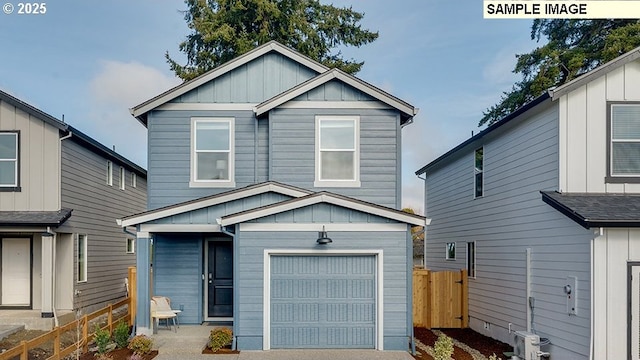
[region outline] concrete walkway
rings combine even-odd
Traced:
[[[181,359],[186,360],[204,359],[253,360],[335,360],[342,359],[365,360],[413,360],[412,356],[408,352],[398,351],[352,350],[281,350],[259,351],[242,351],[238,354],[228,355],[204,355],[200,353],[206,344],[210,331],[216,327],[211,326],[183,325],[175,332],[162,327],[153,336],[155,349],[159,351],[158,356],[154,359],[159,360]]]

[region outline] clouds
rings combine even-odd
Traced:
[[[180,83],[180,80],[157,69],[137,62],[125,62],[106,60],[101,62],[98,73],[89,81],[88,89],[90,106],[87,122],[83,122],[90,128],[86,131],[107,147],[115,146],[117,152],[146,168],[146,160],[147,138],[146,129],[130,115],[128,109],[159,94]]]

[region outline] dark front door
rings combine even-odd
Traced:
[[[208,249],[208,317],[233,317],[233,247],[231,241],[210,241]]]

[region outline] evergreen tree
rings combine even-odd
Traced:
[[[364,15],[350,8],[339,8],[332,5],[325,5],[316,0],[184,0],[188,8],[184,13],[188,26],[192,31],[179,46],[180,51],[187,55],[187,64],[182,65],[173,60],[167,51],[165,55],[172,71],[179,77],[186,81],[194,78],[271,40],[275,40],[331,68],[337,67],[348,73],[357,73],[364,63],[343,59],[340,51],[332,51],[339,46],[361,46],[377,39],[378,33],[363,29],[359,23]]]
[[[517,82],[510,91],[504,92],[500,101],[485,111],[479,125],[492,124],[553,87],[561,85],[631,50],[640,45],[640,20],[601,20],[535,19],[531,29],[531,40],[547,39],[547,43],[526,54],[516,55],[517,63],[513,72],[522,75],[522,80]]]

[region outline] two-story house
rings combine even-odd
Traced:
[[[149,211],[120,219],[121,226],[137,228],[138,303],[137,332],[149,333],[149,269],[152,264],[154,293],[171,297],[173,307],[181,309],[180,323],[198,324],[209,321],[231,321],[237,346],[241,350],[287,348],[363,348],[407,350],[412,331],[411,300],[411,225],[424,225],[425,217],[400,212],[401,129],[410,123],[417,110],[413,106],[349,74],[330,69],[273,41],[132,108],[132,114],[149,129]]]
[[[24,323],[27,328],[51,329],[61,315],[74,314],[73,310],[91,311],[126,296],[127,267],[135,264],[134,237],[127,234],[115,223],[115,219],[129,213],[144,210],[146,206],[146,171],[73,127],[0,90],[0,287],[0,323]]]
[[[425,215],[432,219],[426,235],[426,266],[434,270],[467,268],[469,272],[469,325],[475,330],[512,344],[514,330],[527,330],[542,336],[553,359],[639,359],[640,352],[640,157],[640,47],[568,83],[548,92],[449,151],[415,173],[425,179]]]

